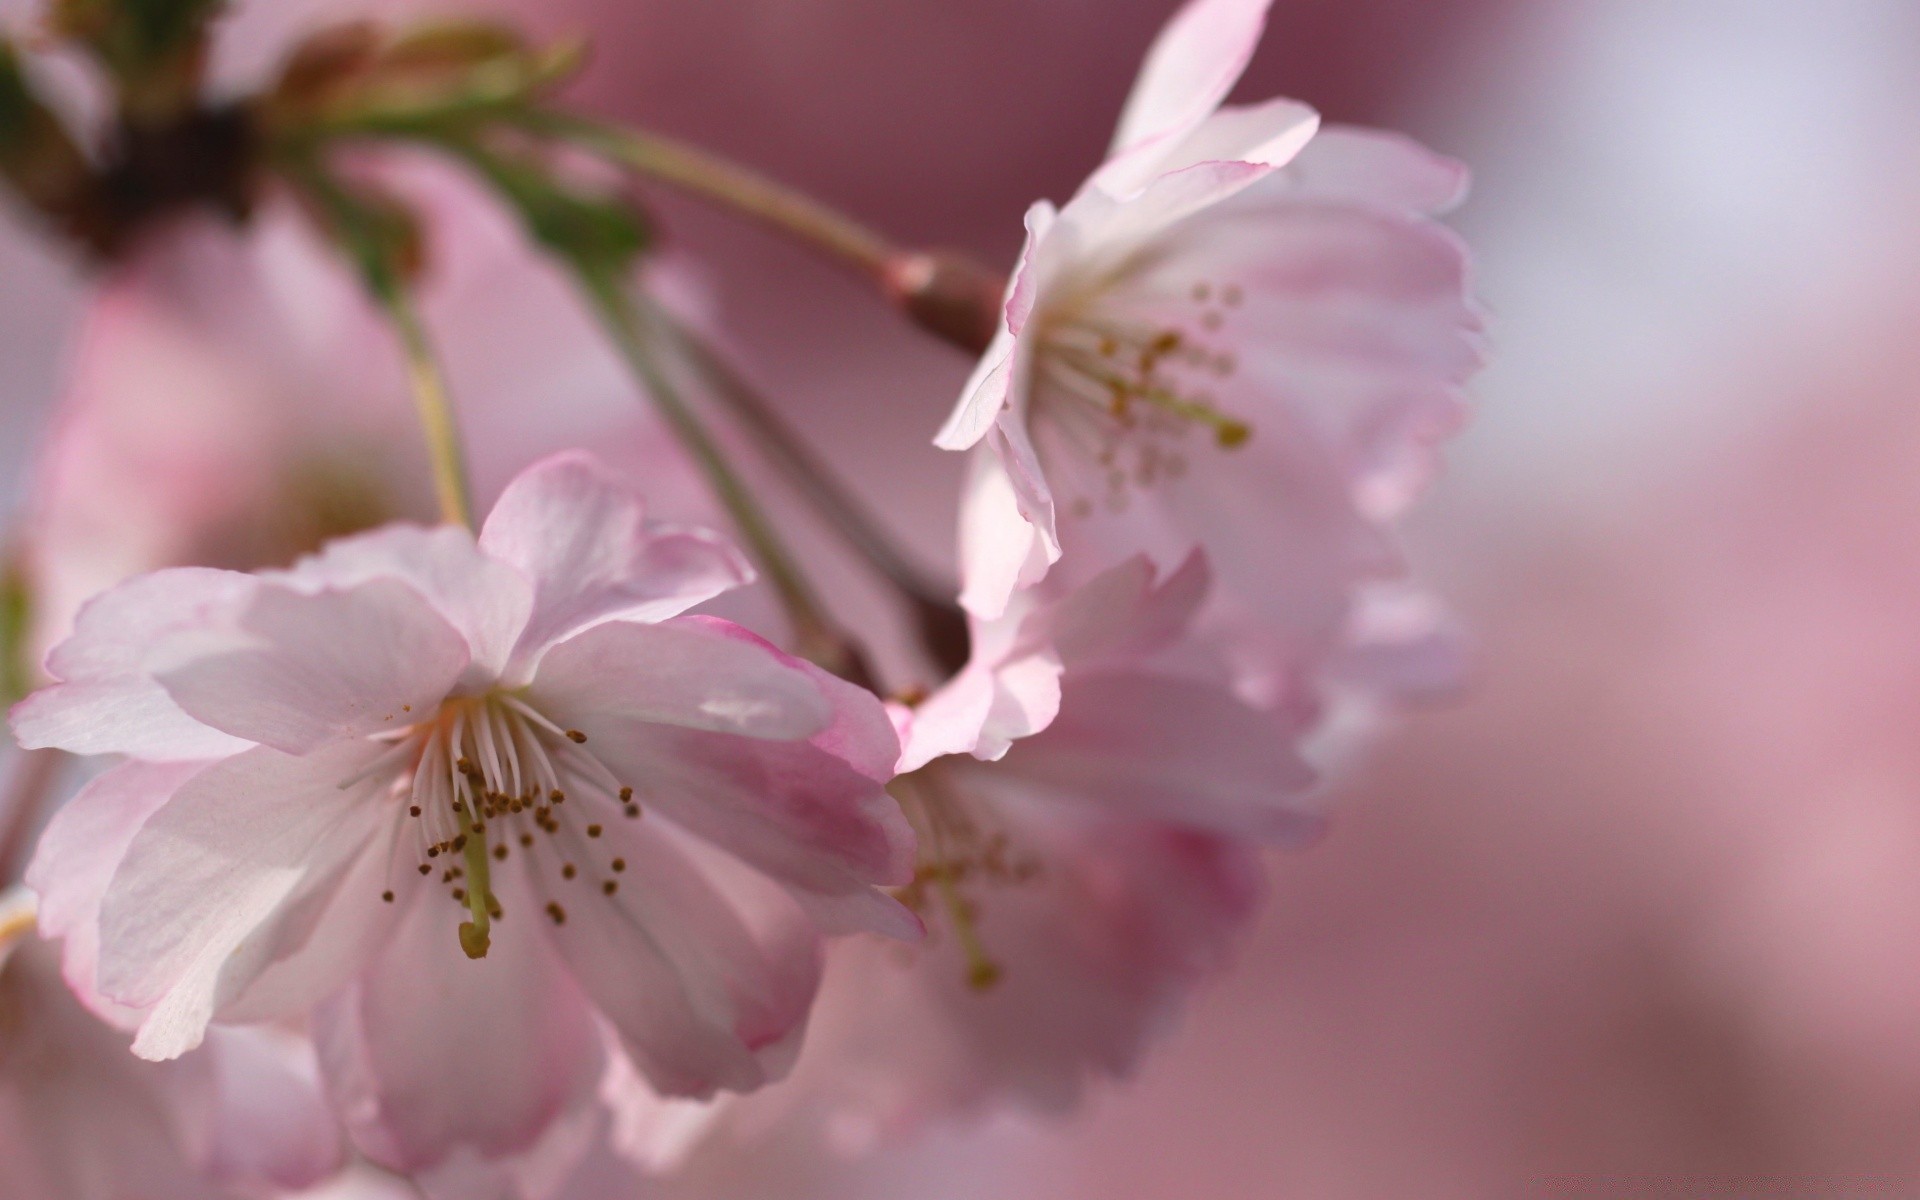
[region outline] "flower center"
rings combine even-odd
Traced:
[[[1041,874],[1040,862],[1017,852],[1006,832],[990,829],[953,786],[946,770],[935,763],[894,781],[892,789],[919,833],[920,853],[913,881],[894,893],[902,903],[925,919],[936,907],[944,912],[966,964],[968,985],[984,991],[999,982],[1004,970],[988,952],[979,930],[979,908],[969,893],[981,885],[1026,884]]]
[[[1245,444],[1253,434],[1249,424],[1222,411],[1212,389],[1235,376],[1239,367],[1233,354],[1209,344],[1244,298],[1239,287],[1199,283],[1188,294],[1199,315],[1192,323],[1142,320],[1085,307],[1058,317],[1044,329],[1036,364],[1036,408],[1082,454],[1101,469],[1105,504],[1116,512],[1124,508],[1130,488],[1148,488],[1186,473],[1186,440],[1195,428],[1206,429],[1218,447],[1229,451]],[[1073,502],[1078,515],[1090,515],[1093,497],[1081,496]]]
[[[604,833],[603,819],[641,817],[632,787],[621,782],[587,747],[586,734],[558,726],[514,693],[499,691],[446,701],[432,718],[382,737],[395,742],[400,768],[392,789],[417,832],[418,873],[437,880],[471,916],[459,929],[460,945],[471,959],[486,956],[492,922],[504,916],[491,882],[494,864],[507,862],[517,848],[529,870],[555,869],[566,882],[587,874],[605,896],[614,896],[627,863],[617,856],[598,861],[591,845]],[[565,924],[566,909],[555,900],[545,910],[554,924]],[[381,897],[393,903],[392,890]]]

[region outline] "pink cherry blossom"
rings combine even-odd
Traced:
[[[875,885],[906,882],[913,837],[884,788],[899,754],[896,734],[877,700],[725,622],[683,612],[749,577],[740,556],[711,535],[657,526],[596,461],[572,451],[533,466],[505,490],[480,534],[398,525],[332,543],[287,571],[251,575],[184,567],[138,578],[91,601],[47,664],[57,682],[14,710],[23,744],[132,756],[91,783],[47,830],[29,873],[49,934],[66,938],[68,981],[102,1005],[134,1012],[139,1055],[166,1060],[198,1044],[209,1021],[250,1022],[311,1010],[331,1093],[362,1150],[392,1168],[460,1179],[493,1169],[563,1174],[610,1054],[622,1056],[667,1095],[752,1089],[782,1074],[792,1060],[819,974],[818,930],[917,934],[914,916]]]
[[[258,1195],[261,1188],[301,1189],[319,1183],[340,1166],[343,1143],[309,1072],[303,1074],[297,1053],[270,1032],[228,1031],[186,1059],[162,1064],[142,1063],[127,1053],[127,1037],[92,1017],[61,983],[53,953],[34,938],[31,898],[17,891],[0,897],[0,1193],[12,1200],[120,1200],[132,1196],[179,1200]]]
[[[1348,634],[1359,588],[1402,571],[1389,524],[1431,475],[1433,447],[1462,420],[1462,384],[1480,364],[1479,317],[1466,295],[1464,250],[1432,217],[1460,198],[1464,170],[1397,136],[1356,129],[1322,129],[1314,112],[1289,100],[1220,108],[1262,32],[1266,0],[1193,0],[1163,32],[1127,105],[1110,159],[1062,209],[1040,203],[1027,214],[1028,242],[1007,296],[1003,326],[937,441],[949,450],[983,447],[974,460],[961,520],[969,610],[997,617],[1015,590],[1050,576],[1070,587],[1140,551],[1170,569],[1197,545],[1208,547],[1222,586],[1208,625],[1230,634],[1248,672],[1282,697]]]
[[[975,659],[952,683],[900,718],[907,731],[902,776],[893,786],[922,832],[922,869],[908,895],[934,930],[924,946],[910,951],[867,938],[836,945],[808,1045],[794,1077],[777,1089],[700,1112],[630,1090],[616,1134],[629,1154],[669,1163],[724,1139],[758,1139],[799,1123],[849,1151],[864,1149],[941,1118],[1016,1107],[1059,1112],[1077,1104],[1090,1080],[1129,1075],[1195,984],[1225,965],[1264,891],[1258,844],[1295,844],[1318,833],[1308,772],[1279,718],[1235,698],[1226,675],[1195,654],[1188,633],[1210,583],[1201,554],[1164,579],[1139,556],[1056,602],[1025,592],[998,622],[975,622]]]

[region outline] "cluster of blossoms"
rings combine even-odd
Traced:
[[[1432,217],[1460,197],[1463,171],[1392,134],[1326,128],[1294,101],[1223,107],[1264,28],[1267,0],[1191,0],[1153,47],[1106,162],[1064,206],[1035,205],[1012,278],[886,240],[699,151],[567,114],[550,97],[576,58],[481,24],[323,29],[245,101],[203,97],[217,3],[61,0],[49,28],[99,61],[117,91],[117,125],[90,153],[38,97],[29,64],[0,43],[0,171],[49,225],[95,255],[102,275],[63,412],[47,439],[8,577],[16,780],[0,828],[38,841],[0,921],[0,1193],[36,1198],[293,1193],[356,1161],[438,1196],[591,1197],[786,1129],[853,1152],[957,1114],[1071,1107],[1091,1080],[1126,1075],[1193,985],[1226,962],[1261,896],[1262,847],[1308,842],[1320,827],[1307,755],[1334,708],[1443,684],[1451,634],[1404,576],[1391,525],[1426,482],[1481,355],[1461,247]],[[984,355],[936,443],[968,458],[954,582],[930,581],[734,374],[648,253],[653,233],[620,173],[686,187],[839,253],[924,329]],[[895,592],[911,646],[855,636],[761,497],[778,470]],[[47,820],[68,755],[101,760]]]

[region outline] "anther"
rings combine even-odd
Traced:
[[[427,864],[423,863],[418,866],[419,874],[428,875],[431,873],[431,867]]]
[[[611,867],[614,872],[618,873],[625,872],[626,864],[623,858],[616,858],[611,862]]]
[[[636,805],[632,804],[628,804],[624,810],[625,816],[629,818],[638,818],[641,814],[640,808]]]
[[[394,902],[395,896],[394,891],[388,890],[382,893],[382,901],[390,904]]]
[[[493,856],[496,860],[503,861],[509,856],[509,848],[505,843],[501,843],[493,848]]]
[[[633,788],[629,786],[623,786],[619,789],[618,796],[619,800],[623,803],[628,803],[632,801],[633,795]]]
[[[582,731],[570,729],[565,734],[569,739],[577,744],[584,744],[588,739],[586,734]]]
[[[409,807],[409,815],[416,818],[421,816],[422,812],[421,806],[414,805]]]
[[[590,838],[597,838],[601,836],[602,832],[602,827],[597,824],[591,824],[587,826],[586,832]]]
[[[522,833],[518,839],[523,848],[530,848],[534,842],[532,834]]]
[[[555,925],[563,925],[566,920],[566,914],[564,908],[556,902],[550,902],[546,907],[547,912]]]
[[[616,881],[608,880],[603,883],[602,888],[603,893],[610,897],[616,894],[618,889],[618,885]]]
[[[577,872],[574,864],[569,863],[562,866],[562,874],[563,878],[570,880],[574,878]]]

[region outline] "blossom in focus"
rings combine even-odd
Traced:
[[[818,978],[818,930],[917,934],[915,918],[879,888],[910,875],[912,835],[884,790],[899,750],[879,701],[723,621],[680,614],[748,577],[738,554],[710,535],[662,528],[592,459],[575,451],[536,464],[506,489],[480,534],[398,525],[332,543],[287,571],[256,575],[183,568],[142,576],[92,601],[47,664],[58,682],[15,708],[22,743],[132,758],[97,778],[54,819],[29,871],[48,934],[65,938],[67,980],[105,1010],[132,1010],[137,1054],[163,1060],[197,1045],[209,1021],[252,1022],[311,1009],[329,1089],[363,1152],[400,1171],[461,1173],[548,1153],[585,1118],[610,1053],[625,1056],[660,1092],[686,1096],[760,1087],[790,1064]]]
[[[636,1154],[669,1161],[703,1136],[755,1141],[793,1123],[815,1129],[844,1150],[862,1150],[945,1116],[986,1114],[1008,1106],[1063,1112],[1079,1102],[1090,1079],[1128,1076],[1195,984],[1225,966],[1264,889],[1258,845],[1300,843],[1319,832],[1307,771],[1279,717],[1243,702],[1187,636],[1210,584],[1201,553],[1164,578],[1141,556],[1117,566],[1060,601],[1025,593],[998,622],[975,622],[974,661],[945,688],[899,718],[908,733],[896,791],[921,832],[921,869],[906,895],[933,931],[917,948],[855,938],[835,945],[808,1045],[794,1076],[780,1087],[703,1113],[633,1104],[625,1131]]]
[[[0,897],[0,1190],[11,1200],[121,1200],[132,1195],[160,1200],[189,1200],[258,1194],[261,1188],[301,1189],[322,1181],[340,1166],[343,1142],[311,1079],[271,1031],[228,1031],[187,1059],[161,1064],[142,1063],[127,1053],[126,1038],[88,1014],[61,982],[53,953],[33,936],[32,899],[18,890]]]
[[[937,441],[948,450],[978,447],[961,515],[968,609],[994,618],[1017,589],[1050,578],[1069,588],[1142,551],[1169,570],[1197,545],[1208,547],[1221,587],[1207,626],[1227,636],[1251,688],[1282,700],[1349,636],[1359,593],[1402,572],[1390,524],[1430,476],[1433,447],[1462,420],[1462,386],[1480,364],[1479,319],[1467,296],[1464,250],[1432,217],[1461,197],[1464,170],[1393,134],[1320,126],[1313,111],[1289,100],[1220,108],[1263,31],[1266,0],[1195,0],[1176,16],[1152,51],[1123,116],[1110,159],[1062,209],[1036,204],[998,334]]]

